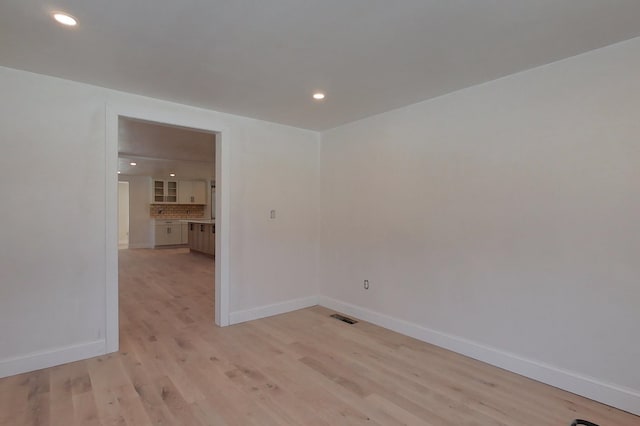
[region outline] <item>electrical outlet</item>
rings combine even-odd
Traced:
[[[365,279],[364,282],[364,289],[367,290],[369,289],[369,280]]]

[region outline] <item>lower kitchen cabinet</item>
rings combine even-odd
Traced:
[[[157,223],[155,227],[155,246],[172,245],[177,245],[182,244],[182,228],[180,223],[170,223]]]
[[[188,243],[190,250],[199,252],[211,255],[215,255],[215,224],[191,222],[188,223],[188,234],[189,236]]]
[[[181,244],[187,244],[188,242],[188,235],[189,237],[188,228],[188,223],[181,223]]]
[[[208,237],[208,243],[209,253],[215,256],[215,224],[211,224],[209,228]]]
[[[187,242],[189,246],[189,248],[192,248],[194,242],[196,237],[196,233],[198,229],[196,224],[190,222],[187,226],[188,226],[188,240]]]

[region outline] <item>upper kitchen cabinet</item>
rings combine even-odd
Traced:
[[[154,179],[152,189],[152,204],[187,204],[206,205],[206,181],[193,180],[195,181],[187,180],[182,181],[172,180]]]
[[[174,180],[166,180],[154,179],[152,188],[153,192],[152,197],[153,203],[178,203],[178,181]]]
[[[178,181],[178,204],[191,204],[206,205],[206,181]]]

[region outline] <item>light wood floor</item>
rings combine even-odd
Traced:
[[[0,380],[0,425],[23,425],[333,425],[363,424],[372,425],[568,425],[575,418],[586,418],[605,426],[640,425],[640,418],[366,323],[348,325],[328,317],[331,311],[317,307],[221,329],[213,326],[213,260],[207,257],[176,249],[168,250],[124,250],[120,252],[121,352]]]

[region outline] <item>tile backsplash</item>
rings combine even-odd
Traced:
[[[178,219],[187,218],[200,219],[205,217],[205,205],[196,205],[180,204],[164,205],[156,204],[154,205],[150,205],[150,216],[153,218],[157,218]]]

